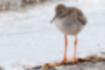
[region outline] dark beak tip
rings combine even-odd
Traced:
[[[53,22],[54,21],[49,22],[52,24]]]
[[[53,20],[49,23],[54,23],[52,22],[56,19],[57,15],[52,19]]]

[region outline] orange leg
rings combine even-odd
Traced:
[[[77,44],[77,36],[75,37],[74,46],[74,52],[73,59],[73,63],[78,63],[79,65],[79,63],[76,58],[76,54]]]
[[[64,35],[65,41],[65,46],[64,53],[64,57],[62,61],[62,62],[66,62],[67,60],[67,55],[66,57],[67,51],[67,46],[68,42],[67,37],[68,36]]]

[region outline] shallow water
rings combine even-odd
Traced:
[[[72,1],[68,1],[54,2],[50,3],[50,2],[44,4],[38,5],[34,8],[26,12],[12,12],[14,11],[4,12],[0,13],[0,54],[0,65],[3,66],[8,66],[16,62],[21,63],[25,63],[32,64],[36,65],[41,64],[46,62],[59,61],[61,60],[63,56],[64,42],[64,38],[62,33],[56,28],[54,24],[49,24],[54,15],[54,8],[57,4],[62,3],[66,4],[68,6],[74,6],[79,8],[83,11],[86,16],[88,20],[88,22],[86,26],[84,28],[78,35],[78,42],[77,53],[77,57],[84,57],[88,55],[101,53],[99,52],[104,51],[105,51],[105,10],[105,4],[104,0],[92,0],[94,1],[88,0],[84,0],[86,1],[80,0],[76,0]],[[74,36],[69,36],[68,54],[68,58],[70,58],[72,56],[73,52],[73,46]]]

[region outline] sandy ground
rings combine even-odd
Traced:
[[[93,54],[100,54],[100,52],[105,52],[105,7],[105,1],[103,0],[72,0],[68,1],[70,0],[65,1],[55,2],[51,2],[53,3],[48,2],[44,4],[38,5],[34,8],[26,12],[13,12],[15,11],[1,12],[0,15],[0,57],[0,65],[6,67],[7,70],[18,69],[18,66],[30,66],[42,64],[46,62],[60,61],[62,59],[64,46],[64,41],[63,34],[57,30],[57,29],[54,24],[50,25],[49,23],[53,17],[54,15],[54,9],[57,4],[62,3],[68,6],[73,6],[79,8],[83,11],[86,16],[88,20],[88,22],[85,28],[79,33],[78,38],[79,42],[78,43],[77,57],[84,57]],[[68,58],[69,58],[72,56],[73,50],[73,44],[74,38],[73,36],[69,36]]]

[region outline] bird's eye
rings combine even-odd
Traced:
[[[63,13],[63,10],[61,10],[60,9],[59,14]]]
[[[62,14],[65,10],[66,9],[61,9],[59,12],[59,14]]]

